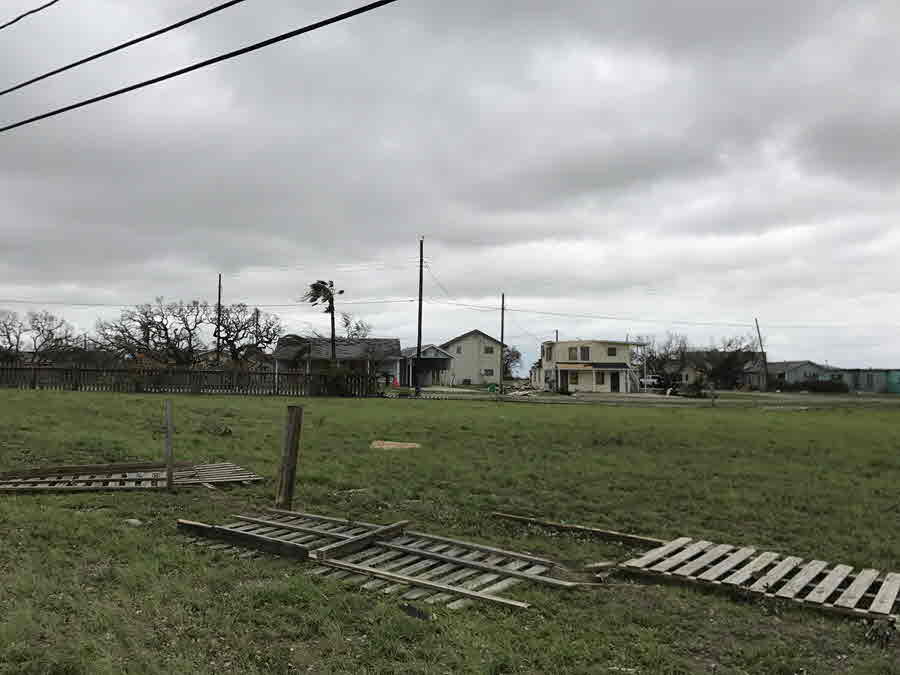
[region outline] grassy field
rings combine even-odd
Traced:
[[[174,528],[177,517],[221,523],[232,513],[270,504],[275,486],[272,482],[216,492],[199,489],[167,494],[0,495],[0,673],[17,673],[626,673],[900,673],[897,643],[884,648],[866,641],[864,623],[770,603],[744,602],[687,588],[634,584],[615,578],[605,587],[574,591],[517,587],[507,594],[535,604],[524,613],[479,605],[460,612],[438,609],[430,622],[400,612],[397,599],[308,578],[300,564],[269,557],[246,561],[188,546]],[[420,529],[548,555],[570,564],[626,558],[629,548],[527,528],[488,517],[495,509],[667,537],[681,534],[737,544],[756,544],[796,555],[883,569],[900,569],[900,541],[894,532],[900,507],[900,413],[895,409],[784,410],[712,408],[681,409],[503,404],[493,402],[307,399],[296,505],[314,512],[388,522],[408,518]],[[54,463],[79,463],[160,458],[162,398],[152,396],[0,391],[0,470]],[[175,397],[177,459],[234,462],[272,478],[275,472],[287,399],[211,397]],[[420,441],[419,450],[370,450],[374,439]],[[138,528],[124,523],[130,517],[144,521]]]

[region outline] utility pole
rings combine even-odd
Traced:
[[[218,294],[216,316],[216,362],[218,366],[220,364],[221,352],[220,331],[221,333],[221,308],[222,286],[221,272],[218,276]]]
[[[557,328],[555,331],[555,342],[558,342],[559,340],[559,332]]]
[[[768,386],[769,374],[768,369],[767,356],[761,335],[758,318],[755,318],[755,322],[759,341],[759,346],[763,361],[764,379],[761,385],[761,390],[765,392],[768,390]]]
[[[505,336],[504,338],[505,304],[505,293],[502,293],[501,298],[501,323],[500,368],[500,382],[499,391],[502,396],[504,389],[503,381],[504,373],[504,367],[505,363],[504,358],[504,352],[505,348],[504,344]]]
[[[413,371],[415,383],[415,396],[421,395],[420,378],[420,366],[422,342],[422,324],[423,302],[423,272],[424,250],[424,237],[420,237],[420,244],[419,274],[418,299],[418,316],[417,345],[416,358]]]

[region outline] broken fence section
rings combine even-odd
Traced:
[[[200,538],[195,543],[237,552],[246,547],[303,560],[313,560],[316,564],[309,574],[345,581],[368,590],[397,595],[406,600],[416,600],[429,604],[441,604],[453,609],[462,608],[477,600],[518,608],[527,608],[529,604],[497,595],[518,583],[529,582],[563,588],[576,587],[576,583],[555,578],[549,575],[557,563],[542,558],[406,529],[406,521],[385,526],[277,509],[267,509],[263,515],[237,515],[228,525],[218,526],[179,520],[179,528]],[[224,543],[209,543],[210,538]]]
[[[159,463],[130,463],[132,464],[80,465],[41,468],[0,474],[0,493],[21,492],[69,492],[135,490],[166,490],[166,465]],[[263,480],[262,476],[231,463],[218,463],[201,465],[177,464],[174,474],[174,486],[179,487],[225,483],[249,483]]]
[[[816,560],[806,561],[796,556],[784,556],[778,553],[680,537],[620,565],[620,569],[628,573],[660,580],[688,583],[788,600],[813,608],[861,617],[896,620],[896,605],[900,584],[900,573],[882,574],[876,569],[853,570],[851,566]]]

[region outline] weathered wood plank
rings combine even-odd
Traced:
[[[522,569],[513,570],[511,569],[506,569],[506,576],[495,583],[480,589],[481,593],[495,594],[505,590],[524,581],[521,577],[510,576],[510,572],[514,571],[530,577],[539,575],[548,570],[547,567],[540,565],[532,565]],[[461,609],[470,605],[472,601],[468,599],[459,599],[447,604],[447,609]]]
[[[231,515],[230,517],[246,522],[277,527],[288,530],[305,533],[312,535],[325,536],[340,540],[348,540],[353,538],[353,535],[347,534],[340,532],[331,532],[317,528],[283,522],[257,518],[243,515]]]
[[[732,551],[734,547],[727,544],[720,544],[710,549],[699,557],[691,561],[672,571],[673,574],[681,576],[690,576],[699,570]]]
[[[509,575],[562,588],[572,588],[578,586],[577,583],[558,579],[546,576],[539,576],[508,569],[501,565],[494,565],[468,560],[465,564],[470,567],[487,572],[502,572]],[[405,546],[379,541],[378,546],[411,553],[448,563],[461,563],[461,558],[457,555],[449,555],[431,550],[417,550]]]
[[[510,607],[524,609],[531,606],[527,603],[469,590],[432,581],[413,577],[407,577],[364,565],[360,565],[332,559],[326,559],[321,564],[353,572],[357,572],[389,581],[427,588],[449,594],[481,600]]]
[[[801,558],[794,556],[788,556],[775,565],[772,569],[756,581],[750,588],[751,591],[766,593],[785,576],[802,562]]]
[[[708,541],[696,541],[674,555],[664,559],[649,569],[652,571],[661,572],[665,572],[680,565],[706,550],[714,544]]]
[[[754,573],[760,571],[775,560],[779,555],[774,552],[765,552],[755,558],[746,565],[721,581],[721,583],[729,585],[739,585],[744,583],[750,579]]]
[[[868,611],[879,614],[891,614],[895,602],[900,588],[900,574],[896,573],[888,573],[883,581],[880,589],[870,607]]]
[[[692,539],[688,537],[680,537],[646,553],[639,557],[625,562],[622,566],[633,568],[643,568],[664,558],[675,551],[687,545]]]
[[[271,537],[244,532],[223,527],[179,519],[176,526],[182,530],[205,537],[238,543],[271,553],[301,560],[308,559],[308,549],[302,546]]]
[[[879,573],[876,569],[865,569],[858,573],[855,579],[834,603],[836,606],[850,609],[855,608],[857,604],[868,589],[876,579]]]
[[[827,567],[828,562],[819,560],[813,560],[808,563],[776,593],[776,597],[785,598],[793,598],[800,592],[820,573]]]
[[[847,565],[836,565],[826,576],[803,600],[806,602],[821,603],[825,603],[829,597],[838,587],[843,580],[849,575],[853,568]]]
[[[330,544],[314,551],[313,556],[320,560],[332,557],[338,557],[358,551],[371,545],[375,540],[402,533],[410,521],[400,521],[389,525],[383,526],[348,539]]]
[[[517,515],[493,511],[492,516],[499,518],[535,525],[551,529],[589,535],[604,539],[642,545],[659,546],[665,544],[666,540],[642,536],[621,532],[578,525],[565,524]]]

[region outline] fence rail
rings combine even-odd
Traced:
[[[182,393],[305,396],[344,396],[363,397],[376,395],[380,390],[381,379],[365,374],[336,375],[310,374],[300,371],[260,372],[245,372],[218,370],[186,370],[67,367],[19,367],[0,366],[0,388],[35,389],[70,391],[177,394]]]

